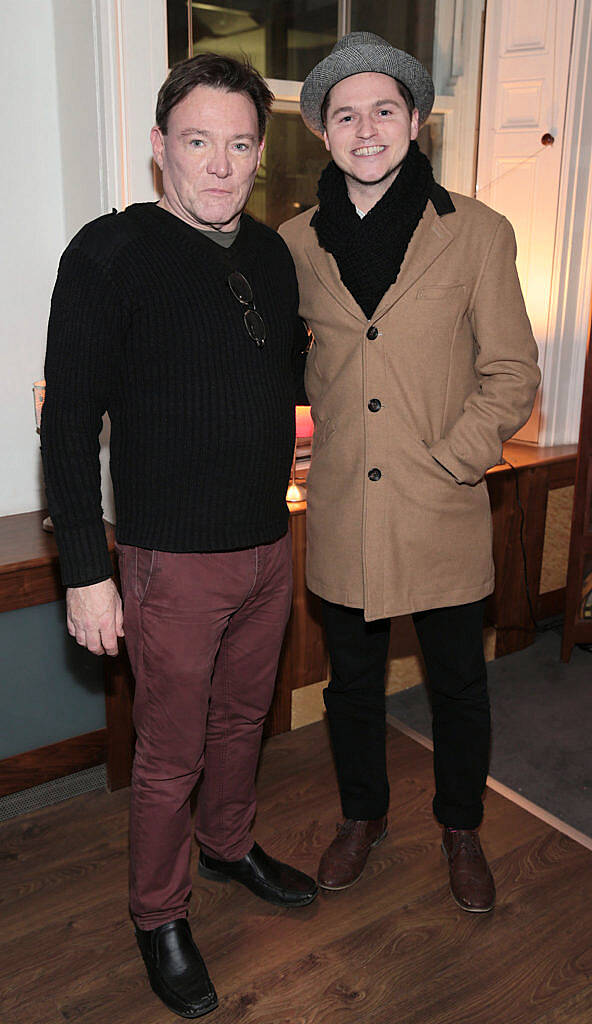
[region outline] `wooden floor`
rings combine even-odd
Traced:
[[[189,919],[219,994],[220,1008],[207,1018],[214,1024],[553,1024],[586,1024],[592,1020],[592,853],[495,793],[489,792],[482,838],[495,871],[499,904],[491,915],[472,915],[461,912],[449,897],[446,869],[431,811],[431,754],[412,740],[390,728],[391,830],[387,840],[374,851],[363,879],[348,892],[321,895],[309,908],[287,911],[267,905],[236,885],[196,881]],[[0,825],[0,1024],[164,1024],[175,1019],[150,992],[126,911],[128,790],[113,794],[93,793]],[[263,755],[259,783],[260,806],[255,835],[268,851],[313,873],[338,818],[334,776],[323,722],[269,740]]]

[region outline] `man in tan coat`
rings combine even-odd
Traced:
[[[474,200],[450,193],[434,182],[431,167],[414,141],[434,102],[432,78],[418,61],[369,32],[354,32],[340,40],[303,83],[300,111],[308,127],[323,138],[332,159],[319,181],[319,205],[283,225],[280,231],[292,251],[299,279],[301,314],[315,337],[307,361],[306,386],[316,427],[308,486],[307,586],[321,598],[333,674],[325,698],[345,821],[320,861],[319,882],[325,889],[344,889],[358,880],[370,851],[386,835],[389,788],[386,770],[384,681],[391,617],[412,613],[428,673],[432,702],[436,791],[432,808],[442,828],[453,897],[464,910],[482,912],[493,908],[496,889],[478,837],[489,752],[490,716],[482,642],[483,600],[494,588],[490,510],[484,473],[502,460],[502,444],[528,419],[539,380],[535,345],[517,278],[513,230],[505,218]]]

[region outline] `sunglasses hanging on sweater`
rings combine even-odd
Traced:
[[[228,284],[233,295],[242,305],[247,307],[243,312],[243,321],[247,332],[258,348],[264,347],[266,336],[266,330],[264,322],[256,308],[254,302],[253,292],[250,284],[243,274],[237,271],[232,271],[228,278]]]

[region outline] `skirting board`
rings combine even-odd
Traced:
[[[102,729],[71,738],[4,759],[0,763],[0,797],[99,765],[106,761],[107,741],[106,729]]]

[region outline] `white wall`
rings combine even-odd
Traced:
[[[101,185],[102,169],[99,143],[98,94],[95,67],[95,21],[93,0],[53,0],[55,57],[62,180],[62,194],[66,243],[90,219],[105,211]]]
[[[2,7],[2,39],[0,43],[0,120],[4,144],[0,166],[0,193],[3,202],[2,221],[3,272],[0,276],[0,364],[0,515],[41,508],[43,504],[38,437],[35,432],[31,383],[42,376],[48,306],[59,257],[65,243],[65,233],[53,18],[51,0],[4,0]]]
[[[93,13],[93,0],[4,0],[0,68],[1,118],[6,145],[0,172],[0,190],[6,206],[3,218],[4,273],[0,279],[0,307],[3,313],[0,340],[2,368],[0,388],[0,515],[24,512],[45,506],[38,438],[33,423],[31,382],[42,377],[49,303],[61,252],[81,225],[101,213],[100,171]]]
[[[0,192],[4,205],[2,221],[3,273],[0,278],[0,516],[42,508],[45,503],[38,438],[35,429],[31,383],[42,377],[49,305],[61,252],[81,225],[112,208],[157,198],[152,175],[149,136],[156,92],[166,73],[165,0],[2,0],[2,39],[0,43],[0,115],[5,146],[0,172]],[[103,447],[103,508],[108,518],[113,518],[113,505],[105,469],[108,453]]]

